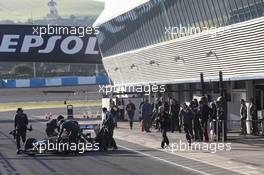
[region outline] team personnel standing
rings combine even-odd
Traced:
[[[193,100],[192,102],[191,100],[190,109],[192,110],[194,118],[193,120],[194,130],[194,135],[195,141],[202,141],[202,132],[200,120],[201,116],[201,109],[199,105],[198,106],[198,102],[197,100]]]
[[[114,101],[111,101],[110,107],[110,111],[112,115],[114,121],[115,127],[116,129],[117,127],[117,121],[119,117],[119,109],[116,105]]]
[[[17,150],[17,154],[21,153],[20,152],[21,145],[20,144],[20,140],[22,139],[23,144],[25,143],[26,139],[27,126],[29,121],[28,122],[28,118],[27,115],[23,112],[22,108],[18,108],[14,119],[14,127],[16,131],[16,138]]]
[[[247,133],[246,127],[247,113],[247,107],[245,102],[244,99],[241,99],[241,106],[240,110],[241,120],[241,133],[239,134],[244,135],[248,134]]]
[[[159,107],[159,112],[157,117],[158,119],[159,124],[160,122],[160,127],[163,139],[162,138],[161,144],[161,148],[164,148],[165,144],[166,144],[167,147],[169,144],[169,140],[167,136],[167,130],[169,129],[170,125],[170,118],[168,114],[167,112],[166,114],[164,107],[162,106]]]
[[[257,111],[257,107],[254,101],[254,99],[251,99],[250,112],[250,113],[252,120],[252,134],[254,135],[258,135],[258,120]]]
[[[199,102],[199,103],[201,110],[201,123],[204,139],[204,141],[207,142],[209,141],[208,132],[208,128],[207,126],[210,112],[210,108],[209,108],[208,104],[202,101]]]
[[[136,108],[134,104],[133,104],[131,100],[127,101],[129,102],[126,107],[126,109],[129,119],[130,129],[134,128],[133,127],[133,120]]]
[[[151,123],[151,119],[152,113],[153,111],[152,106],[148,101],[148,99],[145,99],[144,104],[142,106],[142,114],[144,129],[147,132],[152,132],[150,131]]]
[[[179,115],[181,120],[181,122],[183,125],[186,136],[186,138],[189,144],[190,147],[191,145],[191,140],[193,137],[193,133],[192,129],[193,131],[192,123],[193,117],[193,113],[188,107],[186,103],[183,103],[182,108],[180,111]]]
[[[103,108],[102,110],[103,112],[106,116],[106,118],[103,124],[107,129],[108,132],[107,137],[108,135],[107,140],[107,141],[106,145],[103,145],[107,147],[105,148],[106,150],[109,146],[110,145],[114,148],[112,149],[117,149],[117,146],[115,141],[113,137],[115,126],[113,117],[110,111],[109,113],[107,110],[107,108]]]
[[[171,117],[171,130],[172,134],[175,130],[178,130],[181,134],[181,128],[179,123],[180,123],[179,119],[179,115],[180,107],[176,100],[174,99],[171,100],[171,101],[169,113]]]
[[[213,135],[216,135],[217,132],[216,131],[217,125],[216,127],[217,123],[216,121],[217,119],[217,107],[215,102],[212,102],[211,105],[210,118],[211,128],[213,131]]]
[[[222,97],[218,97],[216,104],[217,110],[217,134],[218,132],[217,136],[218,140],[217,140],[218,142],[221,138],[222,137],[224,136],[224,133],[222,133],[222,125],[224,117],[224,111],[225,113],[223,106],[223,99]]]

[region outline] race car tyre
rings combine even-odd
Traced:
[[[34,148],[34,145],[33,144],[38,141],[34,138],[28,138],[25,143],[25,147],[24,145],[25,149],[26,150]],[[32,152],[33,153],[29,153],[27,154],[32,156],[36,154]]]
[[[30,149],[34,148],[33,142],[34,143],[38,141],[34,138],[28,138],[25,143],[25,149]]]

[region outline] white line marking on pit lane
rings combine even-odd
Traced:
[[[185,166],[178,164],[177,163],[166,160],[152,155],[144,153],[143,152],[128,148],[124,146],[118,145],[120,147],[129,151],[133,152],[149,157],[160,161],[163,162],[179,167],[195,172],[201,174],[205,175],[209,175],[211,174],[201,171]]]
[[[176,155],[180,157],[189,159],[195,161],[202,162],[202,163],[217,167],[223,169],[233,172],[245,175],[248,175],[249,172],[242,172],[236,169],[237,170],[232,169],[230,169],[234,167],[229,168],[225,167],[219,166],[216,164],[205,161],[198,159],[185,156],[177,154],[178,153],[168,151],[161,149],[153,148],[153,149],[164,152],[171,154]],[[252,172],[250,172],[250,173],[254,173]]]

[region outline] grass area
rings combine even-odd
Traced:
[[[49,13],[48,0],[9,0],[7,1],[0,1],[0,20],[7,20],[7,19],[15,21],[25,21],[30,18],[36,19],[40,19],[44,17]],[[69,17],[70,15],[81,16],[98,16],[103,9],[104,7],[104,3],[93,0],[56,0],[57,4],[57,7],[59,15],[63,17]]]
[[[62,101],[53,101],[51,102],[28,102],[10,103],[0,103],[0,112],[10,111],[14,111],[15,110],[19,107],[21,107],[28,110],[31,109],[38,109],[55,108],[62,108],[66,106]],[[101,106],[101,101],[97,100],[99,101],[67,101],[67,105],[73,105],[74,107],[91,106]]]

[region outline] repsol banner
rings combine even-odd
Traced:
[[[75,63],[92,63],[96,64],[101,63],[101,57],[97,43],[96,35],[99,31],[95,28],[89,27],[64,26],[36,25],[0,25],[0,61],[11,62],[11,61],[20,62],[52,62]]]

